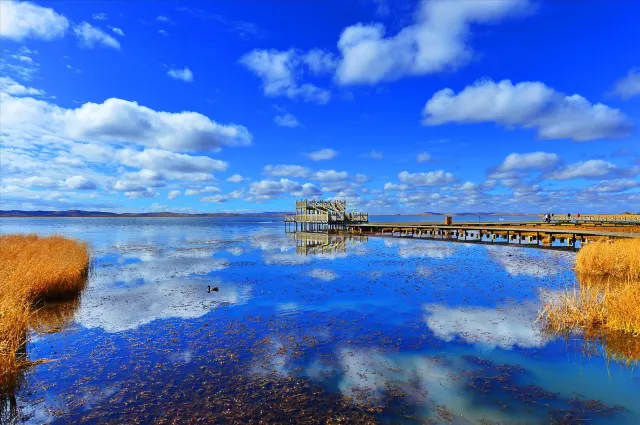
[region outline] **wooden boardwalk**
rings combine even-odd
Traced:
[[[450,241],[516,245],[576,249],[587,243],[602,239],[629,238],[640,238],[640,233],[603,231],[590,229],[568,229],[561,226],[538,223],[534,226],[520,223],[510,223],[506,225],[502,222],[498,223],[457,223],[452,225],[425,222],[417,223],[387,222],[389,223],[374,223],[352,224],[348,225],[346,231],[353,234],[420,238]]]
[[[640,238],[640,233],[624,231],[631,228],[638,229],[640,225],[640,216],[631,214],[611,215],[568,216],[556,215],[549,224],[543,221],[511,222],[498,221],[492,222],[467,222],[453,223],[451,216],[446,216],[444,224],[432,222],[369,222],[369,213],[358,211],[349,211],[345,200],[297,200],[295,214],[286,216],[284,221],[286,233],[301,233],[296,239],[300,250],[305,252],[327,250],[328,242],[304,235],[321,233],[339,235],[374,235],[421,238],[451,241],[485,243],[499,243],[550,248],[576,249],[587,243],[603,239],[628,238]]]

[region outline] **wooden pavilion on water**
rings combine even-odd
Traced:
[[[296,211],[294,215],[287,215],[285,218],[285,230],[289,232],[329,232],[333,231],[346,230],[348,225],[368,223],[368,213],[357,211],[350,211],[347,207],[347,202],[343,200],[322,201],[298,200],[296,203]]]

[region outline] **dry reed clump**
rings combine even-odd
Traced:
[[[582,248],[576,257],[576,269],[579,282],[577,286],[544,299],[544,307],[540,314],[540,318],[548,330],[558,333],[581,331],[587,334],[601,334],[604,340],[608,340],[607,333],[616,333],[617,346],[621,345],[621,334],[631,338],[628,344],[636,348],[640,333],[640,259],[640,239],[625,240],[605,241],[592,243]]]
[[[15,388],[18,371],[28,363],[26,359],[26,345],[27,331],[32,319],[34,304],[44,301],[73,298],[84,288],[89,268],[90,258],[87,244],[59,236],[41,237],[34,235],[0,235],[0,395]]]
[[[629,281],[605,287],[585,285],[578,286],[555,295],[544,300],[544,307],[540,314],[546,327],[558,333],[579,330],[595,331],[595,330],[624,332],[640,336],[640,306],[638,302],[640,298],[640,282]]]
[[[620,280],[633,280],[640,281],[640,239],[634,238],[632,239],[622,239],[611,241],[599,241],[588,244],[582,248],[578,254],[576,261],[576,271],[582,275],[608,277]]]
[[[0,278],[3,283],[3,289],[8,289],[11,297],[27,297],[29,301],[54,300],[75,296],[84,287],[89,265],[89,252],[86,244],[59,236],[40,237],[36,235],[9,235],[0,237]]]
[[[16,387],[18,378],[17,373],[25,359],[22,353],[25,353],[26,335],[27,329],[30,317],[30,304],[24,301],[17,302],[6,298],[0,299],[0,396],[4,391],[8,391]]]

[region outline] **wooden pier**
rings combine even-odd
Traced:
[[[603,239],[628,238],[640,238],[640,231],[636,232],[624,231],[630,229],[637,230],[640,225],[639,216],[630,215],[622,219],[618,216],[594,215],[577,217],[557,216],[549,223],[542,221],[512,222],[468,222],[452,223],[451,217],[447,217],[444,224],[427,222],[369,222],[368,212],[348,211],[346,202],[338,200],[328,201],[315,201],[301,200],[296,202],[296,214],[285,216],[285,232],[300,234],[296,237],[298,250],[302,253],[323,251],[334,245],[340,247],[342,242],[333,240],[329,243],[328,235],[377,236],[405,237],[455,242],[501,244],[547,248],[577,249],[587,243]],[[320,236],[309,237],[308,235],[326,234],[325,239]]]
[[[621,226],[640,226],[640,214],[631,214],[609,215],[605,214],[589,215],[582,215],[579,217],[575,214],[569,217],[569,216],[565,214],[563,215],[554,215],[551,220],[552,223],[565,224],[577,224],[586,225],[614,227]]]
[[[463,223],[451,224],[425,223],[373,223],[359,224],[347,226],[347,232],[362,235],[404,237],[473,243],[506,244],[555,248],[563,248],[576,249],[587,243],[602,239],[629,238],[640,238],[640,233],[603,231],[591,229],[564,228],[559,225],[551,225],[547,223],[494,223]]]

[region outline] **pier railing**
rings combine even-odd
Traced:
[[[316,214],[296,214],[294,217],[294,221],[305,223],[330,223],[330,213],[318,213]]]
[[[640,215],[582,215],[578,218],[576,214],[570,217],[567,215],[557,215],[557,214],[552,217],[552,222],[566,222],[589,223],[609,223],[632,224],[640,224]]]
[[[313,200],[297,200],[295,214],[285,216],[285,232],[292,232],[304,231],[309,232],[325,232],[344,231],[348,225],[354,224],[354,225],[367,223],[369,218],[368,213],[360,211],[351,211],[347,209],[347,202],[343,200],[333,200],[329,201]]]
[[[348,213],[346,219],[350,222],[368,222],[368,213],[364,212],[355,212],[353,213]]]

